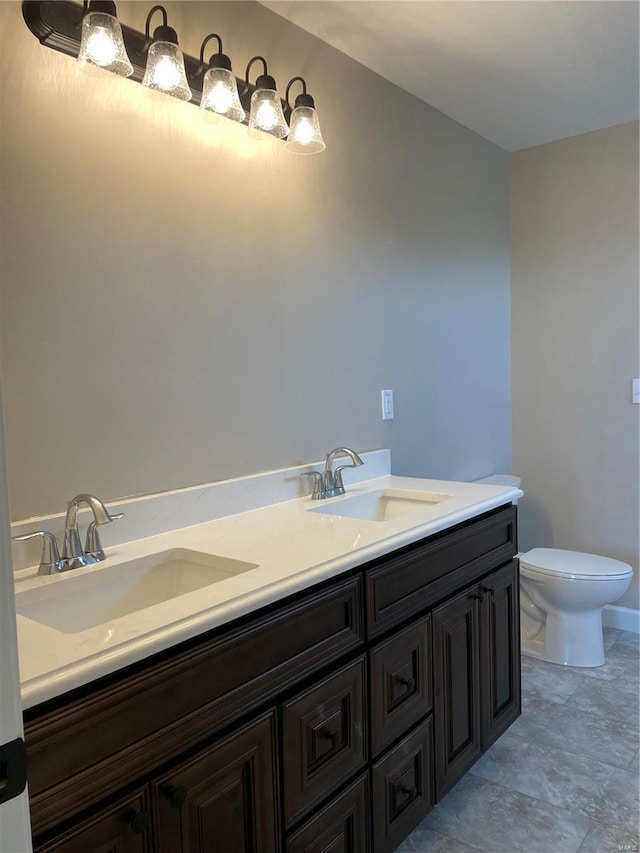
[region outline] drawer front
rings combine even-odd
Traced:
[[[369,789],[368,774],[358,780],[288,839],[286,849],[287,853],[367,853],[371,850],[369,835]]]
[[[275,853],[279,848],[279,835],[277,821],[277,794],[278,786],[275,712],[271,711],[171,771],[152,785],[154,809],[156,816],[158,853],[211,853],[218,850],[228,853]]]
[[[371,689],[371,737],[373,757],[375,757],[389,745],[400,737],[431,710],[432,704],[431,682],[432,678],[431,619],[427,616],[371,650],[370,667]]]
[[[71,830],[63,833],[42,846],[34,846],[35,853],[101,853],[106,850],[110,853],[151,853],[152,849],[151,809],[148,788],[141,788],[82,822]]]
[[[39,834],[121,787],[123,779],[135,779],[192,747],[211,733],[272,699],[310,673],[363,644],[362,589],[359,576],[311,594],[183,651],[77,700],[31,719],[27,716],[25,735],[29,764],[29,784],[33,833]]]
[[[366,666],[364,654],[351,664],[299,694],[283,705],[283,757],[286,827],[290,826],[300,817],[361,768],[367,760],[366,705]]]
[[[366,580],[368,635],[374,637],[427,608],[489,571],[511,560],[517,551],[516,508],[509,506],[424,545],[411,546],[402,553],[367,571]]]
[[[433,807],[432,752],[433,731],[431,717],[373,766],[372,774],[374,845],[374,853],[390,853]]]

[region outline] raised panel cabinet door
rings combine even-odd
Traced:
[[[482,615],[481,636],[482,670],[482,714],[483,730],[482,745],[484,751],[506,730],[521,713],[519,598],[519,581],[517,560],[488,576],[479,586],[484,597],[481,610]]]
[[[434,673],[434,714],[436,801],[440,800],[456,781],[468,770],[481,754],[482,746],[480,686],[481,667],[480,648],[480,591],[478,586],[461,593],[433,611]]]
[[[148,789],[145,787],[137,790],[113,804],[81,822],[71,830],[62,834],[45,844],[35,847],[35,853],[152,853],[153,849],[151,838],[151,809]]]
[[[159,853],[273,853],[279,849],[277,809],[276,731],[275,712],[271,711],[179,766],[152,785]]]
[[[433,730],[432,719],[428,718],[372,766],[372,785],[374,853],[391,853],[433,807],[432,752]]]
[[[371,734],[372,752],[374,758],[428,713],[432,708],[431,669],[431,619],[426,616],[372,649],[370,657],[371,699]]]
[[[367,761],[367,741],[366,662],[364,654],[348,665],[304,690],[282,705],[285,825],[289,827],[360,770]]]
[[[289,838],[286,849],[287,853],[370,853],[369,827],[369,793],[368,774],[354,783]]]

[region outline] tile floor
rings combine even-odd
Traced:
[[[606,664],[598,669],[570,669],[523,657],[522,662],[523,713],[520,719],[504,734],[398,849],[396,853],[469,853],[479,850],[488,853],[638,853],[639,836],[640,659],[638,635],[605,628]]]

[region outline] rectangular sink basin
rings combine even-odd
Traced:
[[[184,549],[171,549],[114,566],[104,563],[104,568],[72,576],[75,570],[71,570],[60,583],[54,583],[16,593],[16,607],[18,614],[65,633],[77,633],[211,585],[258,567],[254,564]]]
[[[334,503],[329,500],[323,505],[308,511],[318,513],[382,522],[394,520],[404,516],[422,511],[452,498],[452,495],[404,490],[388,489],[383,489],[345,499]]]

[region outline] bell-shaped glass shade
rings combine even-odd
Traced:
[[[290,131],[284,116],[281,103],[276,91],[271,89],[257,89],[252,95],[249,122],[249,129],[253,136],[260,136],[260,131],[279,138],[285,138]]]
[[[294,109],[291,115],[290,122],[291,129],[284,148],[289,152],[300,154],[310,154],[322,152],[326,147],[322,136],[317,111],[313,107],[301,106]]]
[[[166,41],[154,41],[149,48],[146,68],[142,85],[185,101],[191,100],[192,94],[187,81],[182,51],[177,45]]]
[[[237,88],[236,80],[232,72],[224,68],[211,68],[205,74],[203,84],[203,91],[200,105],[201,109],[212,111],[236,122],[242,122],[245,117],[245,112],[241,105]]]
[[[80,49],[77,60],[81,67],[95,66],[104,69],[120,76],[127,77],[133,73],[133,67],[127,55],[119,22],[114,16],[101,12],[89,12],[83,17]]]

